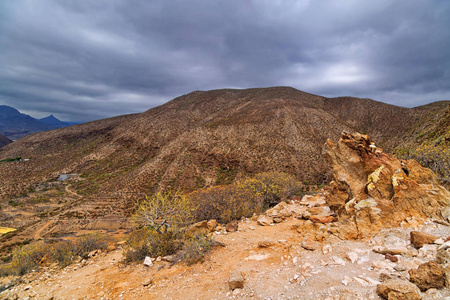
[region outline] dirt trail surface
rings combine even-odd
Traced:
[[[41,238],[41,234],[43,231],[54,223],[54,220],[51,220],[47,222],[34,233],[33,238],[35,240],[39,240],[37,239]]]
[[[0,299],[24,299],[28,297],[36,299],[328,299],[381,299],[376,292],[376,285],[381,281],[380,274],[385,273],[395,277],[408,278],[407,271],[428,260],[437,246],[426,250],[415,250],[409,245],[409,254],[398,255],[399,260],[396,264],[386,260],[384,255],[373,252],[373,247],[383,242],[409,243],[409,233],[412,229],[403,228],[386,230],[368,242],[352,241],[343,241],[332,235],[327,240],[316,244],[317,249],[313,251],[303,248],[301,235],[291,228],[302,221],[292,218],[272,226],[260,226],[255,221],[247,220],[239,222],[239,232],[214,234],[215,239],[223,243],[225,247],[216,248],[206,258],[204,262],[189,266],[182,264],[171,265],[166,261],[156,262],[150,268],[140,264],[122,265],[122,250],[118,249],[108,253],[101,253],[90,259],[62,269],[48,268],[22,277],[22,283],[1,293]],[[243,289],[230,290],[228,283],[230,271],[240,271],[245,279]],[[419,229],[444,237],[450,236],[450,228],[446,226],[430,223]],[[450,296],[449,289],[431,290],[423,295],[423,299],[445,299]]]

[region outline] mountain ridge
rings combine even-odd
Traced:
[[[259,172],[274,170],[290,173],[302,180],[319,183],[326,172],[327,167],[320,154],[323,143],[327,138],[337,138],[342,130],[365,132],[372,135],[374,139],[380,141],[380,146],[392,150],[402,139],[401,133],[411,130],[418,121],[441,110],[441,104],[418,109],[403,108],[367,99],[348,97],[328,98],[304,92],[288,87],[271,87],[240,90],[226,89],[207,91],[196,91],[178,97],[164,104],[141,113],[101,120],[29,136],[17,143],[14,148],[7,146],[0,151],[0,158],[18,155],[40,157],[51,154],[53,161],[44,163],[51,165],[53,172],[48,172],[39,180],[49,180],[59,173],[68,172],[84,173],[91,181],[102,174],[113,174],[110,180],[100,180],[101,187],[91,190],[91,184],[84,182],[77,187],[86,192],[99,192],[112,189],[128,192],[134,191],[145,192],[168,188],[180,188],[192,190],[200,187],[226,183]],[[66,148],[83,149],[84,154],[77,153]]]

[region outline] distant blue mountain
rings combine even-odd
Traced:
[[[66,127],[78,124],[81,124],[78,122],[65,122],[61,121],[51,114],[50,116],[40,119],[39,120],[40,122],[45,124],[49,126],[54,129]]]
[[[52,115],[48,117],[39,120],[32,117],[28,115],[20,113],[18,110],[12,107],[4,105],[0,105],[0,134],[5,136],[12,140],[16,140],[27,135],[38,132],[54,129],[65,127],[77,124],[79,124],[74,122],[62,122]]]

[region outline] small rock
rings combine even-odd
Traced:
[[[436,259],[437,263],[442,264],[446,264],[450,263],[450,249],[439,249],[437,252]]]
[[[153,261],[152,261],[151,257],[147,257],[149,256],[145,257],[144,261],[143,265],[144,263],[144,265],[149,267],[153,265]]]
[[[391,261],[392,262],[398,262],[398,257],[395,256],[388,253],[386,254],[385,255],[385,259],[387,259]]]
[[[410,235],[411,245],[412,243],[415,247],[420,248],[424,246],[422,245],[428,244],[432,244],[439,238],[435,236],[430,234],[417,231],[411,231]]]
[[[434,241],[434,244],[440,245],[444,244],[445,241],[441,238],[438,238],[438,239]]]
[[[194,235],[198,234],[207,233],[209,232],[208,225],[208,221],[204,220],[193,224],[189,226],[186,232],[189,235]]]
[[[322,253],[325,255],[326,255],[332,252],[332,246],[329,244],[325,245],[322,249]]]
[[[258,217],[257,222],[259,225],[263,226],[267,226],[273,223],[273,219],[272,218],[265,215],[262,215]]]
[[[153,279],[149,279],[145,281],[142,283],[143,286],[146,287],[153,284]]]
[[[377,286],[377,293],[381,296],[387,299],[392,300],[421,300],[422,298],[420,291],[417,286],[405,280],[396,279],[392,279],[382,283]]]
[[[401,272],[405,271],[406,269],[404,266],[400,265],[396,265],[394,268],[396,271]]]
[[[353,263],[355,263],[358,259],[358,254],[354,252],[349,252],[345,254],[345,258],[352,262]]]
[[[434,300],[439,300],[443,299],[442,294],[436,289],[432,288],[428,290],[427,290],[425,294],[427,295],[427,299]]]
[[[241,289],[239,288],[235,288],[237,289],[234,289],[232,293],[234,295],[232,296],[237,296],[241,294]]]
[[[32,289],[30,288],[33,288],[29,285],[26,286],[22,289],[25,291]]]
[[[229,223],[226,226],[227,233],[228,232],[234,232],[238,231],[238,223],[237,221],[233,221]]]
[[[443,271],[444,269],[445,279],[445,284],[448,289],[450,286],[450,264],[448,264],[444,266]]]
[[[176,256],[174,255],[170,255],[162,257],[162,260],[169,262],[175,262],[176,260]]]
[[[313,235],[311,234],[306,234],[301,243],[301,245],[304,249],[312,251],[316,250],[319,246],[319,245],[314,239]]]
[[[238,289],[242,289],[244,286],[244,279],[240,271],[235,270],[230,272],[229,281],[228,281],[230,289],[233,290]]]
[[[216,228],[218,224],[216,220],[214,219],[212,219],[208,221],[207,224],[208,231],[211,232],[215,231]]]
[[[159,255],[156,259],[156,262],[161,262],[162,261],[162,257],[160,256]]]
[[[329,214],[320,214],[316,215],[313,215],[309,218],[312,222],[317,223],[321,223],[323,224],[330,223],[334,222],[336,218],[333,215]]]
[[[279,217],[274,217],[273,220],[274,223],[281,223],[283,220],[283,218]]]
[[[430,261],[420,265],[417,269],[413,269],[409,270],[410,277],[410,281],[417,285],[421,291],[425,291],[431,288],[443,288],[445,284],[445,274],[443,268],[438,265],[436,261]]]
[[[274,244],[273,242],[268,240],[266,240],[258,242],[258,247],[263,248],[267,248],[273,245]]]

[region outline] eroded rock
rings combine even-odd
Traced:
[[[417,269],[413,269],[409,270],[410,277],[410,281],[417,285],[421,291],[425,291],[431,288],[435,288],[439,289],[445,287],[445,274],[443,268],[436,263],[436,261],[430,261],[420,265]]]
[[[424,246],[426,244],[433,244],[438,238],[438,237],[427,233],[416,231],[411,231],[410,235],[411,245],[412,243],[415,247],[420,248]]]
[[[229,282],[229,288],[232,290],[238,289],[242,289],[244,286],[244,279],[240,271],[236,270],[230,272],[229,279],[228,284]]]
[[[384,298],[390,300],[418,300],[422,299],[422,297],[419,288],[415,285],[405,280],[397,279],[391,279],[382,283],[377,286],[377,293]]]

